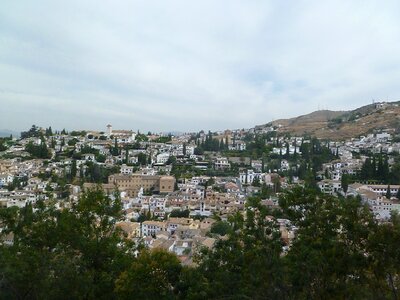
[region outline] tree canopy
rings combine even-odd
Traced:
[[[162,250],[147,250],[125,239],[115,225],[121,218],[121,202],[118,195],[105,195],[99,188],[85,192],[77,202],[65,202],[60,210],[56,202],[39,202],[21,209],[14,207],[0,209],[0,222],[3,228],[1,235],[14,234],[14,244],[0,243],[0,299],[212,299],[397,299],[400,285],[400,251],[398,245],[400,237],[400,217],[395,213],[389,222],[379,224],[358,197],[339,198],[321,194],[312,189],[298,187],[283,193],[279,201],[283,214],[290,220],[286,227],[282,225],[282,221],[271,216],[271,212],[256,196],[248,200],[244,214],[239,212],[222,221],[225,229],[225,236],[217,240],[213,248],[199,248],[194,258],[196,264],[190,267],[183,266],[175,255]],[[285,230],[294,230],[296,234],[292,240],[281,233]]]

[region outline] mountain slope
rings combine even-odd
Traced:
[[[399,131],[400,127],[400,102],[395,102],[387,103],[386,102],[364,106],[351,111],[330,111],[326,110],[318,111],[305,115],[294,118],[277,120],[258,127],[273,126],[277,128],[279,132],[286,133],[293,135],[299,135],[308,134],[322,139],[341,140],[368,134],[377,131],[386,130]]]

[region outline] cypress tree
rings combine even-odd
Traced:
[[[225,147],[224,143],[223,138],[220,143],[220,148],[219,146],[220,150],[221,151],[222,151],[226,148]]]
[[[261,171],[264,172],[265,166],[265,159],[263,155],[262,160],[262,164]]]
[[[383,162],[382,171],[382,179],[386,184],[389,180],[389,171],[390,173],[389,168],[388,159],[386,156]]]
[[[286,144],[286,152],[285,157],[288,158],[289,158],[290,154],[289,145],[288,141]]]
[[[72,162],[71,169],[71,179],[72,179],[76,177],[77,169],[77,164],[75,158]]]
[[[386,198],[388,199],[392,198],[391,197],[390,185],[388,185],[386,193]]]
[[[373,155],[372,160],[372,173],[370,178],[376,179],[377,175],[377,170],[376,159],[375,155]]]

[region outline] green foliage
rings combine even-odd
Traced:
[[[197,295],[197,300],[201,291],[207,295],[203,299],[280,299],[284,298],[285,292],[283,284],[283,266],[280,258],[282,247],[279,230],[275,223],[265,219],[267,211],[256,201],[246,209],[246,219],[240,213],[233,216],[229,219],[232,229],[226,239],[219,240],[213,249],[204,249],[199,256],[199,267],[191,272],[198,272],[195,276],[199,278],[198,284],[192,287],[190,292],[186,296],[190,298]]]
[[[177,160],[175,156],[169,156],[169,157],[166,163],[167,165],[174,164],[175,164]]]
[[[88,162],[87,165],[88,167],[85,174],[83,174],[84,176],[85,181],[97,183],[107,183],[108,181],[108,177],[113,174],[118,173],[119,173],[120,168],[117,166],[111,167],[106,167],[92,162]]]
[[[189,216],[190,211],[188,210],[187,209],[182,211],[183,210],[174,209],[176,210],[172,210],[169,216],[170,217],[184,218],[188,218]]]
[[[368,208],[362,205],[359,198],[335,198],[299,188],[287,193],[279,202],[282,207],[294,224],[299,228],[296,239],[287,255],[284,259],[288,266],[289,281],[293,288],[292,292],[295,298],[306,299],[329,299],[348,298],[352,299],[381,298],[373,295],[377,292],[374,287],[379,281],[374,275],[376,265],[371,264],[370,257],[364,255],[370,252],[370,244],[380,226],[375,222]]]
[[[347,193],[349,184],[349,176],[347,174],[343,174],[341,178],[341,186],[345,194]]]
[[[385,184],[394,183],[400,183],[400,175],[396,173],[400,170],[400,163],[396,162],[391,171],[389,170],[388,157],[383,155],[381,153],[377,156],[372,154],[372,158],[368,157],[362,166],[360,173],[358,177],[361,180],[367,181],[374,180]]]
[[[138,161],[139,165],[143,166],[147,164],[147,155],[143,153],[139,153],[138,156]]]
[[[72,136],[82,136],[82,137],[86,136],[87,132],[85,131],[71,131],[70,134]]]
[[[138,257],[133,262],[129,268],[120,275],[116,282],[116,293],[120,299],[175,299],[175,287],[178,283],[179,278],[182,267],[177,257],[173,254],[161,249],[157,249],[150,251],[146,250],[142,251]]]
[[[80,153],[83,154],[93,154],[97,155],[99,154],[99,150],[96,149],[87,145],[85,145],[85,146],[81,148]]]
[[[27,184],[26,179],[27,181],[26,177],[25,180],[17,177],[14,177],[13,181],[7,185],[7,187],[8,191],[12,191],[16,189],[18,189],[23,186]]]
[[[106,160],[106,156],[102,154],[97,154],[95,158],[97,162],[102,163],[104,163]]]
[[[138,142],[146,142],[148,141],[148,137],[144,134],[138,133],[136,136],[135,140]]]
[[[176,256],[163,250],[143,250],[124,239],[120,231],[114,225],[121,217],[121,202],[118,195],[108,196],[98,189],[85,192],[77,203],[69,203],[61,210],[56,209],[55,203],[46,203],[39,201],[33,208],[30,204],[21,209],[14,207],[0,209],[0,222],[3,228],[1,235],[14,233],[14,245],[0,245],[0,299],[215,299],[397,299],[400,286],[400,251],[398,245],[400,238],[400,215],[393,214],[390,222],[377,223],[368,207],[363,205],[360,198],[327,196],[310,189],[298,187],[282,194],[279,202],[283,213],[296,229],[296,236],[291,242],[289,248],[284,248],[289,242],[282,238],[279,225],[270,216],[271,212],[261,204],[259,196],[248,198],[244,214],[239,212],[229,217],[227,222],[219,220],[212,227],[219,232],[225,231],[224,238],[218,239],[212,249],[201,248],[194,258],[196,263],[193,267],[183,267]],[[138,256],[133,255],[135,250],[140,250]]]
[[[389,186],[388,184],[387,189],[385,197],[388,199],[391,199],[392,194],[391,196],[390,184]]]
[[[23,132],[21,132],[21,139],[23,139],[31,137],[40,137],[41,134],[39,129],[40,128],[35,125],[31,125],[33,126],[27,131]]]
[[[213,134],[209,131],[204,141],[198,143],[196,148],[194,154],[198,155],[202,155],[205,151],[216,151],[214,152],[228,150],[228,145],[223,139],[221,140],[218,139],[213,137]]]
[[[73,160],[71,166],[71,170],[70,174],[72,179],[76,177],[77,171],[77,164],[76,160]]]
[[[63,210],[56,210],[54,204],[46,205],[40,201],[36,206],[34,211],[31,205],[21,209],[14,208],[0,209],[0,220],[4,227],[3,233],[14,232],[14,244],[10,246],[0,246],[0,299],[69,299],[88,298],[113,299],[114,282],[123,269],[127,268],[133,257],[131,245],[123,240],[119,232],[115,228],[115,222],[120,218],[121,204],[119,198],[111,198],[107,196],[100,190],[96,189],[83,194],[79,202]]]
[[[329,124],[327,125],[331,128],[335,126],[336,125],[340,125],[343,121],[342,117],[338,117],[334,118],[330,120],[329,119]]]
[[[31,142],[30,142],[26,145],[25,149],[32,157],[39,158],[50,158],[51,156],[51,154],[47,147],[46,143],[43,139],[40,144],[41,145],[35,145]]]
[[[74,138],[68,141],[68,146],[75,146],[78,141],[76,138]]]
[[[216,234],[223,236],[224,236],[232,231],[232,227],[231,226],[228,222],[224,221],[218,221],[212,224],[210,232]]]
[[[158,143],[166,143],[171,141],[172,140],[172,136],[170,135],[166,136],[162,136],[154,140],[153,141],[153,142]]]
[[[8,143],[13,139],[9,138],[1,138],[0,136],[0,152],[4,151],[8,149]]]

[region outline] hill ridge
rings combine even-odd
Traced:
[[[334,140],[342,140],[384,130],[398,132],[400,129],[400,102],[379,102],[359,107],[353,110],[345,111],[319,110],[292,118],[275,120],[263,125],[254,126],[257,129],[268,127],[272,127],[277,128],[278,132],[287,133],[294,135],[300,135],[309,134],[318,138]]]

